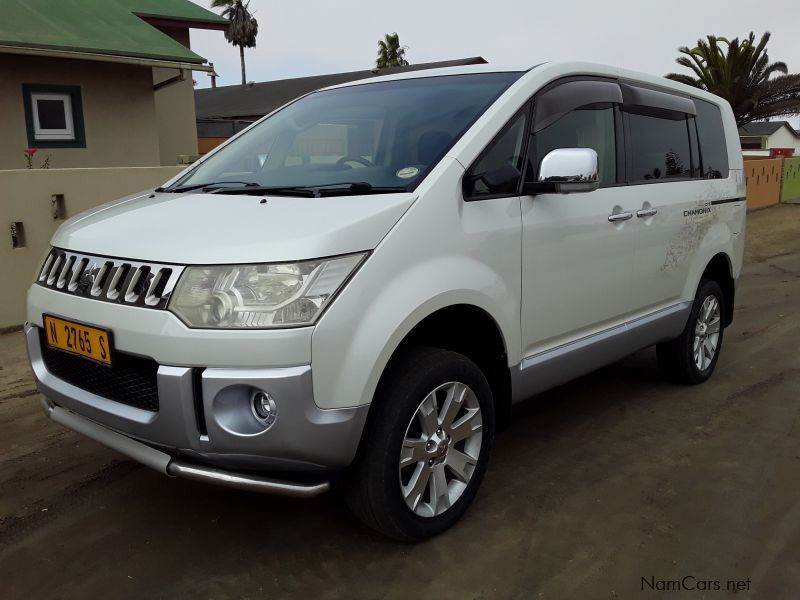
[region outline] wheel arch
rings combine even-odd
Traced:
[[[404,349],[413,346],[432,346],[459,353],[473,361],[485,375],[492,391],[498,425],[505,425],[508,420],[511,403],[511,379],[508,364],[508,352],[505,338],[497,321],[486,310],[470,304],[456,304],[437,310],[415,325],[400,343],[393,356]]]
[[[718,283],[723,293],[725,303],[724,326],[727,327],[732,323],[733,318],[735,295],[735,281],[733,277],[732,261],[726,252],[720,252],[713,256],[706,266],[701,276],[701,279],[710,279]]]
[[[430,313],[416,323],[397,344],[389,358],[376,385],[375,398],[379,395],[383,381],[393,365],[403,353],[416,346],[434,347],[462,354],[474,362],[487,378],[493,397],[497,429],[504,427],[509,421],[511,402],[511,377],[508,365],[508,353],[507,342],[497,321],[484,309],[473,304],[462,303],[445,306]],[[371,406],[364,429],[369,430],[371,417],[374,413]]]

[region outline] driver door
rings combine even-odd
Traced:
[[[618,107],[623,98],[616,82],[593,80],[571,81],[546,88],[534,100],[534,118],[529,147],[526,181],[536,182],[542,160],[550,151],[560,148],[593,148],[598,154],[600,189],[583,193],[545,193],[521,197],[522,224],[522,303],[521,326],[523,353],[528,364],[551,351],[558,353],[586,347],[597,335],[621,330],[632,309],[630,302],[635,244],[634,221],[626,217],[634,206],[630,188],[618,185],[624,178],[623,144]]]

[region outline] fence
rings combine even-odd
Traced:
[[[800,157],[784,159],[783,164],[783,168],[781,202],[792,203],[800,203]]]
[[[744,162],[744,166],[747,194],[747,206],[750,210],[762,208],[776,204],[780,201],[781,191],[782,159],[751,159]]]
[[[0,279],[3,283],[0,295],[0,330],[19,325],[25,320],[25,295],[49,246],[52,235],[64,219],[110,200],[160,185],[180,171],[183,167],[129,167],[124,168],[0,170]]]

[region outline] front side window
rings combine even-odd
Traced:
[[[677,120],[630,113],[629,118],[632,164],[631,182],[648,182],[672,178],[688,178],[692,176],[692,162],[688,121],[686,117]]]
[[[412,190],[470,126],[522,73],[509,72],[430,77],[361,84],[314,92],[294,102],[256,125],[201,163],[171,188],[177,190],[202,184],[254,185],[264,187],[299,188],[359,184],[362,190],[370,187]]]
[[[561,148],[591,148],[598,154],[598,165],[601,185],[615,183],[617,170],[616,159],[616,146],[614,108],[608,104],[600,107],[590,106],[568,112],[558,120],[535,134],[532,143],[531,159],[535,168],[529,169],[528,179],[535,182],[542,159],[553,150]]]
[[[29,145],[33,147],[85,147],[80,89],[76,86],[23,85],[23,98],[27,123]]]

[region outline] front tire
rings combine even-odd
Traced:
[[[657,345],[657,355],[659,367],[667,378],[677,382],[691,385],[705,382],[712,375],[718,360],[722,345],[724,331],[723,320],[725,313],[725,300],[721,289],[717,282],[709,279],[701,279],[686,327],[679,338]]]
[[[371,528],[401,541],[419,541],[435,536],[452,526],[466,511],[474,498],[487,466],[494,433],[494,407],[490,386],[480,369],[465,356],[446,350],[419,347],[407,350],[392,362],[377,391],[369,423],[358,459],[351,469],[347,494],[348,503],[356,516]]]

